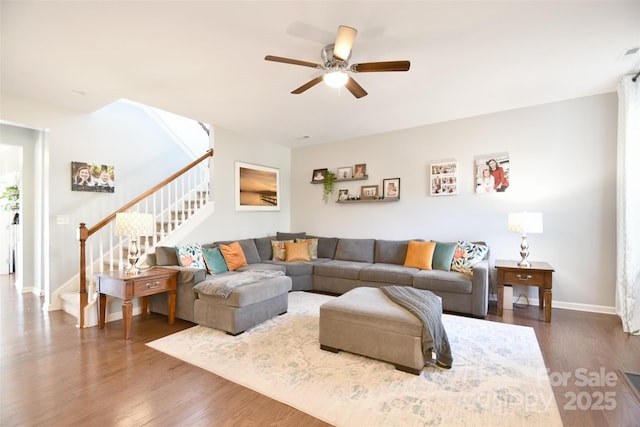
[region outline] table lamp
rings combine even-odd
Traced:
[[[529,247],[527,239],[527,233],[543,233],[543,220],[542,213],[538,212],[520,212],[518,213],[509,213],[508,218],[508,232],[522,233],[521,247],[520,254],[522,259],[517,265],[521,267],[530,267],[531,265],[527,259],[529,255]]]
[[[141,236],[151,236],[153,233],[153,228],[154,222],[152,214],[146,214],[130,212],[116,213],[115,235],[121,237],[126,236],[130,237],[129,256],[129,266],[125,273],[128,275],[137,275],[141,271],[136,266],[139,253],[137,243],[137,239]]]

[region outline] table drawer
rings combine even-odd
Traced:
[[[153,294],[166,291],[170,289],[170,278],[155,278],[152,277],[139,279],[134,280],[134,296],[140,296]]]
[[[504,282],[507,284],[519,284],[533,286],[544,286],[544,272],[536,271],[525,272],[519,271],[505,271],[504,276]]]

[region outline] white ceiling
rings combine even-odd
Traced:
[[[327,142],[613,91],[622,76],[640,68],[640,54],[622,56],[627,49],[640,46],[640,2],[590,1],[499,1],[495,2],[421,1],[280,1],[101,1],[1,1],[1,91],[90,112],[123,97],[290,147]],[[404,73],[365,73],[352,76],[370,95],[358,100],[345,90],[339,91],[320,84],[297,96],[289,92],[314,77],[314,69],[264,61],[267,54],[320,63],[321,47],[333,42],[339,24],[359,29],[350,63],[410,59],[411,71]]]

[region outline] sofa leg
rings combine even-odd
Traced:
[[[234,336],[237,336],[244,333],[246,331],[241,331],[236,333],[226,332],[228,335]]]
[[[340,350],[336,348],[328,346],[321,344],[320,347],[323,350],[335,353],[338,353]]]
[[[287,311],[285,311],[281,313],[278,314],[281,315],[287,314]]]

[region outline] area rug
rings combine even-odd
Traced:
[[[319,306],[333,297],[305,292],[294,292],[289,295],[289,312],[234,337],[218,330],[197,326],[148,343],[151,347],[261,393],[336,426],[450,426],[454,425],[529,426],[562,426],[561,419],[534,331],[530,328],[450,315],[442,315],[452,349],[454,360],[452,369],[448,370],[428,365],[419,376],[399,371],[387,363],[344,352],[332,353],[320,349],[318,339]]]

